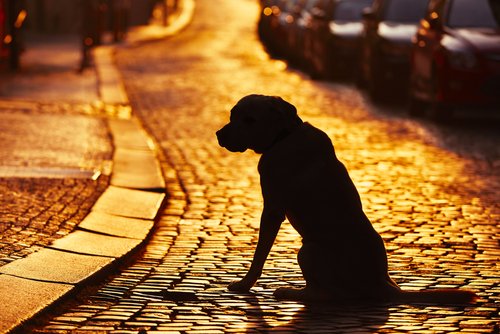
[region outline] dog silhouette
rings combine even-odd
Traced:
[[[467,303],[476,299],[473,292],[455,289],[440,289],[417,291],[402,291],[389,275],[386,250],[383,241],[363,211],[359,194],[344,165],[338,160],[332,142],[324,132],[300,119],[294,106],[279,97],[253,94],[244,97],[231,109],[230,122],[216,133],[220,145],[232,152],[243,152],[248,149],[262,154],[258,166],[264,205],[260,223],[259,236],[251,266],[244,278],[229,285],[229,290],[244,292],[249,290],[260,277],[266,260],[282,223],[286,217],[302,238],[302,246],[298,254],[298,262],[306,283],[305,287],[299,289],[286,287],[277,289],[274,293],[275,298],[302,301],[327,301],[350,302],[371,301],[392,302]]]

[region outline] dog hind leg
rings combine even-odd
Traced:
[[[274,294],[275,298],[279,299],[301,301],[332,301],[344,299],[347,297],[338,287],[335,277],[335,269],[330,260],[328,263],[321,261],[321,255],[326,253],[313,244],[306,244],[301,247],[298,256],[298,262],[304,278],[306,282],[306,287],[302,288],[292,288],[286,287],[277,289]]]

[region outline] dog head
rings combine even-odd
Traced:
[[[276,96],[269,96],[252,94],[244,97],[231,109],[230,122],[216,133],[220,145],[232,152],[243,152],[249,149],[253,150],[257,153],[263,153],[271,147],[279,140],[291,132],[296,127],[302,123],[302,120],[298,117],[296,108],[291,104]]]

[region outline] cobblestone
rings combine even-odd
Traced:
[[[97,181],[85,179],[50,179],[0,178],[0,234],[0,266],[25,256],[51,243],[55,240],[73,231],[76,226],[86,215],[95,201],[106,187],[107,183],[104,178]]]
[[[90,117],[81,113],[86,109],[77,104],[71,109],[71,104],[48,104],[0,100],[0,116],[2,120],[0,127],[1,158],[0,173],[0,266],[25,256],[51,243],[55,240],[73,231],[76,226],[86,215],[94,203],[107,186],[110,175],[101,175],[98,179],[84,178],[64,177],[70,172],[89,171],[91,176],[96,171],[108,173],[111,156],[110,139],[103,119]],[[10,175],[19,170],[22,175]]]
[[[160,146],[162,168],[166,177],[169,200],[153,236],[142,255],[90,295],[58,312],[35,329],[36,333],[63,333],[73,331],[200,333],[346,333],[498,333],[499,305],[498,273],[499,173],[491,164],[459,154],[451,148],[440,147],[424,123],[385,115],[368,104],[354,88],[338,84],[315,83],[293,71],[286,71],[283,62],[269,59],[255,39],[252,13],[258,13],[254,1],[219,1],[216,7],[209,1],[198,0],[195,21],[184,33],[167,41],[119,51],[118,58],[133,108]],[[345,162],[362,198],[366,213],[386,242],[391,276],[407,290],[448,286],[470,288],[478,293],[481,301],[470,306],[399,305],[364,305],[356,306],[308,305],[273,300],[272,293],[279,286],[304,284],[295,257],[301,241],[288,223],[283,224],[261,278],[250,294],[236,294],[226,291],[227,283],[244,275],[252,257],[262,206],[257,166],[258,156],[252,153],[232,154],[218,147],[214,132],[227,121],[229,108],[242,96],[252,92],[280,95],[295,104],[304,119],[325,130],[333,140],[339,157]]]

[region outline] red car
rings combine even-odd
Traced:
[[[25,1],[21,0],[0,0],[0,69],[9,67],[11,69],[17,69],[19,64],[19,59],[23,48],[22,41],[21,30],[27,15]]]
[[[416,32],[420,20],[424,17],[428,4],[428,0],[374,0],[372,6],[363,11],[363,30],[361,34],[360,77],[359,83],[366,86],[371,97],[375,101],[399,98],[405,94],[408,90],[410,59],[412,44],[412,39]]]
[[[449,118],[457,107],[492,107],[493,110],[500,111],[500,0],[430,0],[426,16],[421,22],[413,41],[411,60],[410,91],[411,104],[410,111],[414,115],[423,113],[427,105],[431,106],[432,115],[438,118]]]
[[[6,67],[6,65],[8,57],[8,49],[6,43],[7,33],[6,24],[7,26],[6,19],[6,6],[4,2],[4,0],[0,0],[0,69],[1,71],[2,67]]]
[[[325,1],[323,0],[314,8],[311,26],[311,49],[308,54],[308,59],[311,64],[311,73],[316,77],[336,78],[345,77],[354,74],[357,70],[361,51],[362,15],[364,9],[372,5],[373,0],[333,0]]]

